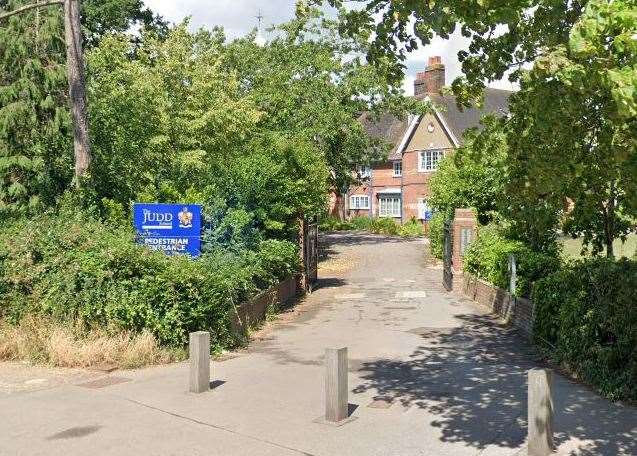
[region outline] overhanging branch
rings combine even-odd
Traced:
[[[49,6],[56,5],[61,5],[65,2],[62,0],[47,0],[40,3],[36,3],[23,6],[12,11],[4,13],[0,13],[0,20],[2,20],[10,17],[27,11],[36,8]]]

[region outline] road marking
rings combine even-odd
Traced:
[[[353,293],[351,294],[346,294],[336,295],[336,298],[340,300],[349,300],[362,299],[366,297],[365,293]]]
[[[428,294],[424,291],[405,291],[403,292],[397,292],[396,294],[396,298],[426,298]]]

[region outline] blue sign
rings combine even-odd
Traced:
[[[153,250],[158,250],[170,255],[177,254],[185,254],[195,257],[201,254],[201,206],[190,204],[157,204],[135,203],[133,207],[134,226],[136,230],[138,243],[146,246]]]

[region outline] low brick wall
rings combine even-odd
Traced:
[[[510,293],[478,278],[472,275],[465,273],[462,280],[461,292],[475,301],[490,308],[495,313],[508,323],[518,328],[530,338],[533,332],[534,310],[533,302],[529,299],[513,297]]]
[[[241,305],[237,308],[237,312],[232,314],[232,326],[234,331],[242,333],[246,332],[250,326],[265,320],[267,311],[270,306],[280,304],[285,305],[298,296],[301,289],[298,285],[298,279],[291,276],[278,284],[265,291],[260,293],[251,300]]]

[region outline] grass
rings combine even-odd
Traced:
[[[616,240],[614,243],[614,252],[616,257],[618,258],[622,257],[633,258],[637,252],[637,234],[630,234],[624,244],[621,240]],[[582,258],[581,254],[582,246],[582,238],[577,238],[575,239],[564,237],[561,241],[564,248],[564,256],[569,259],[578,259]]]
[[[11,361],[27,361],[33,364],[42,364],[57,367],[89,368],[106,366],[127,369],[172,362],[185,359],[185,351],[161,348],[153,335],[147,332],[136,334],[125,332],[110,334],[101,330],[94,330],[86,332],[78,330],[79,326],[69,326],[39,317],[25,317],[18,325],[14,326],[5,321],[0,321],[0,360]]]

